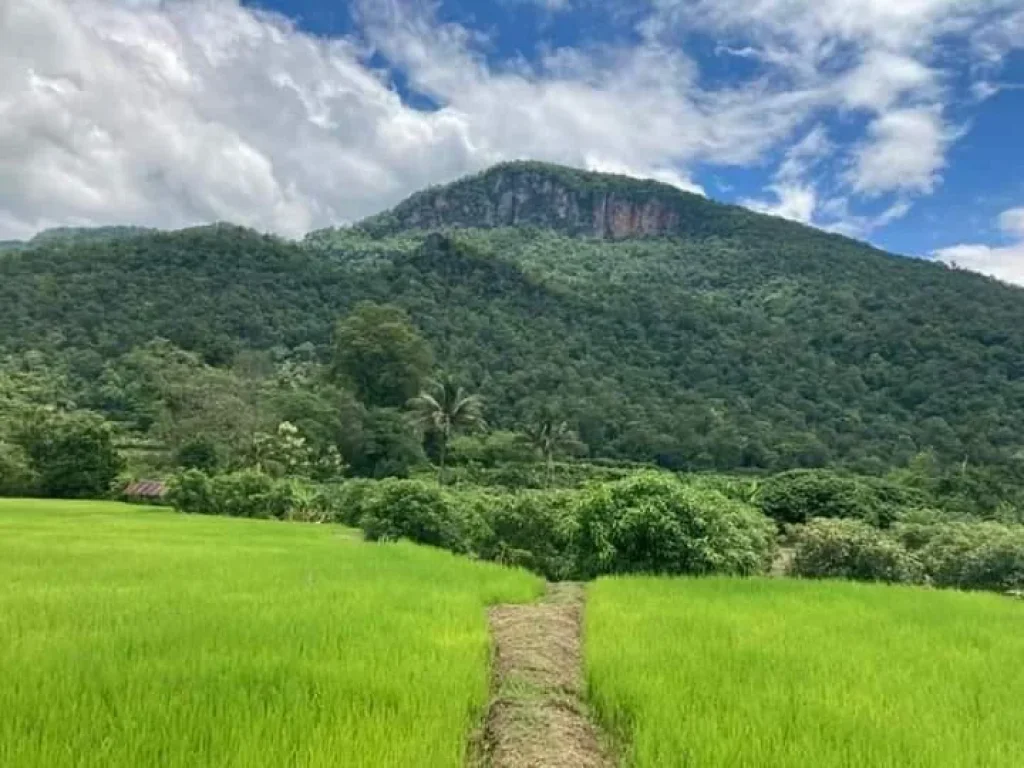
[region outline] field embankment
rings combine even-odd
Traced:
[[[543,601],[534,604],[496,606],[490,610],[490,622],[495,645],[494,694],[489,711],[477,762],[490,768],[610,768],[613,764],[583,702],[581,627],[584,597],[583,585],[574,583],[551,584]]]

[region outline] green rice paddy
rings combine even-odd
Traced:
[[[529,575],[406,544],[370,545],[341,527],[188,516],[118,504],[2,500],[0,504],[0,765],[20,768],[185,766],[462,766],[470,732],[477,724],[487,697],[489,650],[485,608],[489,603],[530,600],[542,591],[541,581]]]
[[[778,580],[617,578],[600,580],[589,588],[586,624],[586,661],[590,695],[600,719],[624,746],[626,765],[642,768],[710,767],[751,768],[1018,768],[1024,764],[1024,603],[1000,596],[845,583]]]

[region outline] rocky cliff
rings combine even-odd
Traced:
[[[695,229],[706,229],[709,220],[749,213],[730,206],[723,206],[665,184],[627,177],[581,171],[564,167],[531,162],[516,162],[496,166],[480,174],[445,186],[430,188],[408,199],[389,212],[366,220],[360,227],[376,233],[386,234],[409,229],[429,230],[456,227],[490,228],[512,226],[533,226],[577,235],[613,239],[680,234],[696,234]]]

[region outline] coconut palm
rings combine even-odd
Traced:
[[[434,433],[439,441],[439,455],[438,482],[443,483],[448,442],[452,436],[458,432],[485,428],[485,423],[482,415],[483,401],[479,395],[467,393],[449,374],[430,382],[429,386],[409,403],[416,421],[425,431]]]
[[[561,452],[578,450],[580,443],[579,437],[568,425],[566,421],[557,419],[549,415],[541,417],[525,431],[531,443],[541,455],[545,462],[549,483],[552,474],[554,457]]]

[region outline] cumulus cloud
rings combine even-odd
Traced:
[[[444,182],[501,160],[529,157],[654,178],[700,192],[692,169],[707,165],[749,166],[781,153],[763,209],[812,223],[852,195],[925,194],[938,184],[946,150],[955,137],[944,116],[948,97],[941,70],[928,56],[939,36],[954,33],[970,40],[972,55],[990,64],[1015,45],[1016,0],[757,0],[653,0],[640,25],[640,40],[550,50],[537,61],[487,59],[487,35],[458,24],[439,22],[428,0],[355,0],[358,31],[346,39],[310,36],[282,17],[227,0],[4,0],[0,5],[0,237],[23,237],[52,224],[132,223],[170,227],[224,219],[290,235],[375,214],[426,184]],[[710,87],[678,38],[682,29],[711,32],[762,66],[749,80]],[[823,190],[817,158],[847,150],[830,145],[824,132],[807,131],[827,109],[866,113],[868,128],[850,159],[842,193]],[[391,80],[393,72],[435,106],[420,109],[404,99]],[[556,10],[577,5],[566,0],[523,0]]]
[[[940,182],[948,150],[962,132],[946,118],[955,95],[949,84],[951,60],[964,69],[976,68],[984,61],[995,67],[1012,46],[1024,45],[1024,12],[1019,11],[1019,0],[762,0],[750,4],[717,0],[654,0],[658,15],[640,25],[645,35],[658,39],[700,31],[713,35],[724,51],[760,62],[765,80],[782,81],[813,96],[811,109],[835,108],[865,115],[867,128],[859,139],[836,151],[846,153],[847,171],[830,181],[833,188],[826,198],[820,188],[779,167],[767,189],[774,201],[747,201],[764,210],[808,222],[816,212],[844,216],[823,226],[840,231],[862,234],[904,215],[910,204],[908,196],[931,193]],[[867,216],[851,213],[851,199],[861,196],[872,198],[885,194],[894,196],[882,215]],[[992,84],[983,79],[971,89],[975,99],[992,94]],[[947,52],[952,40],[961,46]]]
[[[226,2],[133,4],[71,0],[13,0],[0,34],[0,207],[15,224],[10,231],[38,228],[53,220],[74,223],[125,222],[169,226],[214,220],[229,220],[297,236],[316,224],[363,216],[443,173],[472,167],[472,149],[462,120],[449,112],[417,112],[406,107],[385,81],[363,63],[364,53],[351,42],[322,40],[299,33],[283,19]]]
[[[895,190],[926,193],[931,192],[939,180],[941,171],[945,165],[946,149],[956,133],[944,125],[941,110],[936,107],[919,107],[887,111],[869,125],[867,141],[856,150],[853,167],[847,176],[856,192],[872,195]]]
[[[1004,211],[998,218],[997,222],[1000,229],[1009,242],[1005,245],[993,246],[981,244],[961,244],[938,250],[932,255],[937,259],[952,266],[982,273],[995,277],[1005,282],[1024,285],[1024,207]]]

